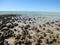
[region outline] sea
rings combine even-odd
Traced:
[[[51,19],[60,19],[60,12],[47,12],[35,11],[0,11],[0,15],[3,14],[14,14],[19,15],[33,17],[31,18],[36,17],[45,17]]]

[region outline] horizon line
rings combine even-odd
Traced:
[[[21,12],[60,12],[60,11],[18,11]],[[10,11],[8,12],[12,11],[13,13],[14,10],[0,10],[1,11]],[[15,9],[15,12],[19,12],[17,11]]]

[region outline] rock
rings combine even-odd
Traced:
[[[17,31],[15,28],[14,31]]]
[[[15,45],[22,45],[21,41],[17,41],[16,40]]]
[[[18,24],[16,23],[12,24],[15,26],[18,26]]]
[[[42,43],[42,40],[40,39],[39,38],[38,43]]]
[[[4,32],[9,30],[9,28],[4,28],[0,30]]]
[[[29,39],[33,39],[32,38],[29,34],[28,37]]]
[[[2,38],[6,39],[13,36],[14,32],[13,34],[13,31],[9,30],[5,32],[4,32],[2,36]]]
[[[25,28],[26,29],[30,28],[30,25],[26,25]]]
[[[0,27],[1,30],[3,28],[6,27],[6,24],[2,24]]]
[[[20,36],[22,35],[18,34],[15,39],[20,39],[22,37]]]
[[[38,39],[44,39],[44,37],[42,36]]]
[[[31,45],[33,43],[29,41],[28,41],[24,44],[27,45]]]
[[[10,28],[14,28],[14,25],[9,25],[6,27]]]

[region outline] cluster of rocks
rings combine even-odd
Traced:
[[[12,14],[8,16],[6,15],[0,16],[0,45],[60,45],[60,21],[58,20],[53,21],[49,20],[48,21],[46,20],[44,19],[46,18],[42,19],[41,20],[41,16],[38,20],[38,18],[36,19],[37,18],[23,17],[15,15],[12,15]]]

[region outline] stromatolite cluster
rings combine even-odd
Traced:
[[[34,18],[25,17],[17,16],[12,14],[8,16],[0,16],[0,45],[60,45],[60,20],[54,20],[56,21],[48,20],[48,21],[44,19],[39,18],[41,19],[36,18],[38,19]]]

